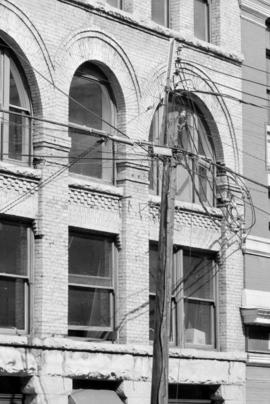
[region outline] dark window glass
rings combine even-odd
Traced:
[[[209,35],[210,30],[209,25],[209,5],[207,0],[194,0],[194,26],[195,36],[200,39],[205,41],[209,41],[210,40]]]
[[[27,262],[28,258],[27,249],[27,230],[25,226],[21,225],[5,223],[0,223],[0,273],[4,273],[12,275],[27,275]]]
[[[0,227],[0,328],[17,329],[22,330],[26,329],[25,317],[27,313],[28,290],[29,254],[29,236],[27,226],[22,225],[15,223],[0,222]]]
[[[87,283],[91,279],[92,285],[95,281],[95,278],[99,279],[96,281],[111,285],[112,276],[111,272],[112,268],[112,242],[106,239],[103,239],[92,237],[85,235],[71,234],[69,242],[69,273],[75,281],[79,279],[81,283],[85,277]]]
[[[1,70],[0,75],[5,85],[0,86],[0,103],[4,109],[13,113],[3,113],[4,123],[5,124],[0,126],[0,148],[1,158],[15,160],[16,162],[27,163],[31,162],[30,153],[31,149],[30,128],[30,123],[29,118],[30,112],[30,102],[23,75],[21,71],[15,63],[9,51],[0,48],[0,62]]]
[[[12,71],[10,71],[10,104],[21,107],[21,104],[20,97],[16,82],[15,83],[14,77],[12,73]]]
[[[178,345],[213,346],[215,345],[215,298],[214,283],[215,279],[214,264],[213,258],[203,253],[186,252],[180,249],[174,252],[172,280],[171,311],[171,341]],[[154,335],[155,303],[155,281],[158,265],[158,250],[156,244],[150,244],[149,261],[149,269],[150,275],[149,286],[150,290],[149,313],[150,340],[152,340]]]
[[[152,20],[159,24],[164,26],[168,26],[168,0],[152,0]]]
[[[69,324],[74,325],[92,327],[111,327],[110,297],[110,291],[106,290],[94,289],[82,288],[70,287],[69,292]]]
[[[25,293],[24,289],[25,287],[23,279],[13,279],[0,277],[0,327],[9,328],[15,328],[21,330],[25,329],[25,322],[24,318],[25,308]]]
[[[106,0],[106,2],[110,5],[114,7],[119,8],[121,9],[122,7],[122,0]]]
[[[114,302],[113,279],[113,240],[107,237],[100,236],[84,233],[70,232],[69,245],[69,335],[82,337],[97,338],[108,338],[107,333],[113,330],[113,308]]]
[[[255,352],[269,352],[270,350],[270,327],[268,326],[248,326],[247,329],[247,345],[248,351]]]
[[[195,297],[199,298],[212,299],[214,298],[213,283],[213,265],[212,260],[206,257],[193,255],[188,255],[184,254],[183,259],[184,288],[184,292],[185,296],[190,297]]]
[[[116,112],[115,105],[107,77],[102,72],[99,68],[91,64],[86,63],[77,70],[73,78],[70,89],[69,119],[70,123],[78,124],[98,131],[102,130],[109,134],[113,133],[116,122]],[[112,142],[97,143],[98,138],[93,136],[88,132],[77,129],[70,129],[69,133],[71,138],[71,142],[70,161],[71,165],[70,170],[75,173],[89,176],[107,181],[112,183],[113,177],[113,149]]]

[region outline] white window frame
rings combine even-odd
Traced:
[[[30,165],[32,151],[31,126],[31,122],[30,118],[31,114],[31,105],[23,74],[16,64],[10,52],[0,47],[0,109],[8,112],[0,111],[0,120],[1,124],[0,129],[0,147],[1,159],[23,165]],[[23,117],[22,134],[22,154],[21,159],[9,158],[9,123],[12,116],[19,116]],[[9,98],[10,94],[10,70],[12,73],[20,98],[21,106],[12,105]]]
[[[217,348],[217,303],[218,299],[217,292],[218,277],[216,268],[217,264],[214,255],[210,253],[196,250],[192,250],[192,252],[201,256],[211,258],[212,264],[212,274],[211,279],[213,283],[213,298],[206,299],[194,297],[187,297],[184,293],[184,286],[182,282],[177,291],[173,290],[173,286],[178,284],[179,280],[183,279],[183,257],[184,251],[189,251],[179,247],[174,248],[173,259],[174,270],[172,276],[172,286],[171,305],[172,303],[171,311],[172,315],[171,320],[171,344],[184,348],[196,348],[208,350],[213,350]],[[213,310],[211,310],[211,336],[212,344],[204,344],[202,345],[189,343],[185,343],[185,339],[184,335],[185,331],[184,318],[185,318],[184,307],[185,300],[203,302],[212,306]],[[149,248],[157,249],[157,244],[153,242],[150,242]],[[149,298],[154,297],[155,293],[149,291]]]
[[[160,23],[155,21],[153,18],[153,2],[157,1],[155,0],[151,0],[151,17],[153,21],[162,26],[166,27],[170,27],[170,0],[159,0],[164,3],[164,15],[163,17],[164,23]]]
[[[112,7],[118,8],[122,10],[123,10],[123,1],[125,0],[117,0],[117,5],[114,5],[110,3],[110,0],[106,0],[106,3],[110,5]]]
[[[195,2],[198,0],[194,0],[194,36],[199,39],[210,43],[211,41],[211,4],[212,0],[203,0],[206,5],[205,21],[205,34],[204,38],[200,38],[196,36],[195,17]]]
[[[26,334],[29,332],[30,320],[30,288],[32,272],[33,252],[33,244],[34,246],[33,233],[31,227],[28,223],[21,221],[14,221],[5,219],[1,219],[0,223],[17,226],[16,224],[24,226],[26,230],[27,242],[27,269],[25,275],[13,274],[6,273],[4,272],[0,272],[0,278],[13,279],[20,279],[24,280],[24,328],[22,329],[3,327],[0,324],[0,333],[15,334],[19,333],[22,334]]]
[[[115,293],[116,295],[115,286],[116,269],[117,261],[117,249],[113,240],[113,237],[105,235],[101,233],[95,234],[96,233],[82,231],[75,228],[70,228],[69,233],[70,238],[72,234],[85,237],[89,236],[89,238],[94,237],[101,239],[108,239],[112,243],[111,256],[111,285],[103,286],[105,285],[98,285],[98,282],[91,283],[91,281],[87,282],[87,276],[85,278],[86,282],[81,283],[76,280],[76,275],[69,274],[69,282],[68,284],[69,288],[84,288],[90,290],[97,289],[109,291],[110,295],[110,326],[107,327],[103,326],[94,326],[74,325],[68,324],[68,330],[73,331],[99,332],[103,332],[112,334],[115,329]],[[89,337],[84,337],[76,336],[76,338],[89,339],[96,339]]]
[[[95,133],[100,134],[103,130],[106,134],[106,124],[104,121],[110,122],[110,132],[114,131],[113,127],[117,127],[117,114],[116,105],[113,101],[112,97],[110,93],[112,91],[109,84],[105,86],[99,78],[94,75],[89,74],[89,75],[82,74],[80,77],[90,80],[96,81],[100,86],[101,91],[103,96],[102,99],[102,110],[103,114],[101,118],[102,120],[102,127],[101,131],[95,128],[86,128],[84,132],[83,128],[77,131],[77,136],[80,136],[80,134],[89,134],[89,129],[91,130],[94,135]],[[116,180],[116,167],[115,154],[116,150],[115,143],[111,140],[106,141],[101,144],[101,153],[102,173],[101,177],[88,176],[87,174],[78,173],[74,170],[73,172],[71,165],[70,171],[72,175],[81,177],[85,178],[86,177],[91,178],[91,180],[98,182],[102,182],[115,184]],[[112,160],[111,160],[108,169],[108,162],[109,150],[111,147],[111,154]],[[69,162],[72,163],[73,159]],[[94,63],[92,67],[95,67]],[[75,122],[70,122],[73,123],[78,124]],[[76,71],[75,73],[74,78],[76,75]]]

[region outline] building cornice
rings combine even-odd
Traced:
[[[244,250],[246,254],[258,255],[260,256],[269,257],[270,259],[270,239],[268,238],[264,238],[251,235],[247,237]]]
[[[106,4],[95,3],[91,3],[87,0],[58,0],[59,2],[68,4],[71,6],[78,7],[87,11],[98,14],[110,19],[115,20],[123,24],[127,24],[141,30],[153,35],[165,38],[174,38],[180,42],[182,42],[188,47],[195,49],[199,49],[209,55],[220,58],[234,64],[241,65],[244,59],[242,54],[233,52],[216,45],[197,39],[191,36],[185,36],[174,30],[161,26],[150,20],[143,20],[136,18],[131,14],[122,10],[117,9]]]
[[[242,11],[244,11],[250,14],[255,17],[262,19],[265,19],[270,16],[270,4],[264,0],[242,0],[241,3],[241,7]]]

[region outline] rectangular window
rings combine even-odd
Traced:
[[[117,8],[122,9],[122,5],[123,1],[121,0],[106,0],[107,3],[112,6]]]
[[[247,326],[247,350],[250,352],[264,352],[269,353],[270,351],[270,327],[268,326],[259,326],[255,325],[257,326]]]
[[[158,24],[168,27],[169,25],[169,0],[152,0],[151,6],[151,10],[152,20]]]
[[[107,236],[97,235],[71,230],[69,238],[69,308],[68,312],[69,332],[70,336],[86,337],[96,339],[111,339],[114,323],[114,285],[113,278],[114,256],[115,252],[113,239]]]
[[[29,284],[29,279],[31,256],[31,230],[26,224],[9,221],[1,221],[0,224],[0,329],[4,330],[17,332],[15,330],[26,331],[28,327]]]
[[[210,40],[210,4],[209,0],[194,0],[194,35],[199,39],[209,42]]]
[[[187,347],[192,346],[215,348],[215,314],[216,310],[215,303],[216,287],[215,289],[216,265],[212,255],[199,252],[177,249],[174,254],[172,280],[171,311],[171,341],[178,345]],[[158,263],[158,250],[156,244],[150,244],[149,258],[150,278],[150,339],[153,339],[154,329],[155,295],[155,280]]]

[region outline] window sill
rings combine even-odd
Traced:
[[[31,179],[34,179],[39,180],[41,177],[41,172],[39,169],[35,169],[27,166],[20,165],[13,163],[5,161],[0,161],[0,174],[2,173],[14,175],[23,177],[27,177]]]
[[[199,204],[177,200],[175,202],[175,208],[192,212],[196,212],[204,214],[206,214],[206,213],[203,207]],[[218,208],[210,207],[206,207],[207,212],[212,215],[218,217],[222,217],[222,211]],[[161,203],[161,197],[162,196],[149,194],[149,202],[158,205]]]
[[[117,187],[113,185],[92,180],[94,179],[79,178],[75,175],[70,175],[69,180],[69,186],[72,188],[77,188],[101,193],[105,194],[114,195],[120,197],[124,196],[123,195],[123,188],[121,187]]]

